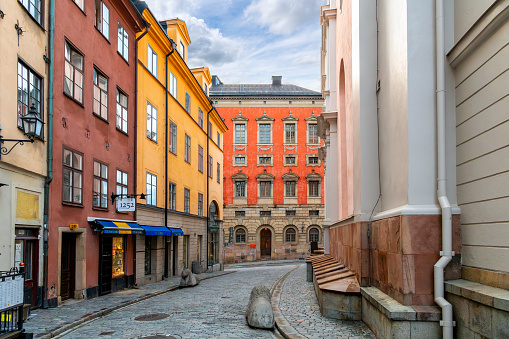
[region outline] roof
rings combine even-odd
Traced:
[[[209,89],[209,97],[237,97],[241,96],[245,97],[249,96],[262,97],[272,97],[276,96],[281,97],[317,97],[322,98],[322,93],[314,91],[299,86],[287,84],[278,85],[266,84],[224,84],[220,83],[218,84],[213,84]]]

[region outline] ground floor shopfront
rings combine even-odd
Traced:
[[[230,263],[261,260],[276,260],[304,258],[309,253],[312,242],[321,247],[322,242],[323,204],[279,205],[260,205],[229,205],[224,208],[224,225],[223,232],[225,241],[223,245],[224,263]]]

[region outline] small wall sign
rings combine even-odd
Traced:
[[[256,244],[250,244],[250,247],[256,247]]]
[[[70,226],[69,226],[71,230],[77,229],[78,228],[78,224],[70,224]]]
[[[118,212],[131,212],[135,211],[135,205],[136,203],[135,198],[117,198],[116,203],[116,207]]]

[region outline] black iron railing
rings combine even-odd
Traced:
[[[0,271],[0,334],[2,334],[17,331],[21,331],[23,328],[23,304],[24,296],[23,298],[24,284],[24,273],[20,273],[17,269],[11,269],[11,271]]]

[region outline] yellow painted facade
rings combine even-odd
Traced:
[[[202,86],[211,84],[210,72],[205,68],[199,70],[196,77],[181,56],[179,50],[180,42],[184,44],[184,56],[187,60],[187,49],[190,41],[184,21],[178,20],[170,20],[159,24],[147,8],[142,13],[143,17],[151,26],[138,42],[138,113],[137,141],[138,145],[137,160],[137,191],[146,193],[147,181],[147,173],[157,176],[157,196],[155,206],[164,209],[166,201],[165,192],[168,188],[168,182],[176,183],[176,212],[184,212],[184,187],[190,190],[190,215],[198,215],[198,193],[203,194],[203,215],[207,214],[207,113],[212,124],[212,134],[209,143],[209,151],[213,159],[213,175],[209,182],[210,201],[215,200],[219,208],[219,216],[222,216],[222,182],[222,175],[217,183],[217,162],[222,172],[223,156],[222,146],[217,144],[217,131],[221,137],[227,128],[205,94]],[[165,177],[165,144],[170,142],[166,125],[166,101],[167,99],[168,120],[177,126],[176,153],[168,151],[168,178]],[[148,103],[157,110],[157,127],[155,137],[147,116]],[[199,172],[198,159],[198,149],[200,145],[203,149],[203,172]],[[190,161],[185,161],[186,134],[190,139]],[[186,112],[186,96],[190,97],[190,113]],[[199,113],[200,109],[203,113],[203,122],[201,127]],[[138,203],[145,204],[152,202],[150,198],[146,201],[138,200]],[[175,42],[176,49],[174,53],[171,41]],[[173,92],[175,80],[177,89]],[[168,226],[180,226],[172,225],[170,219]],[[166,71],[166,55],[168,67]],[[166,26],[167,34],[164,30]]]

